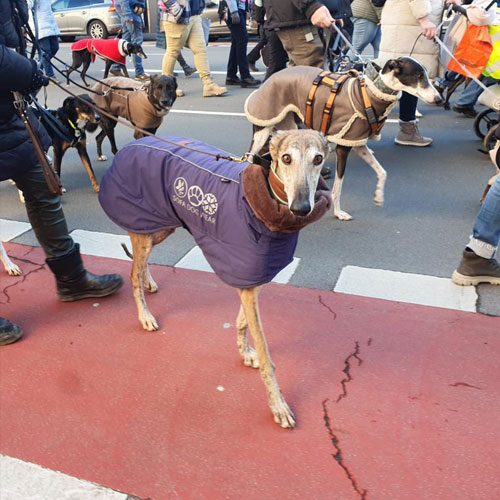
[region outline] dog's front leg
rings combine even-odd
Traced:
[[[8,274],[14,276],[21,275],[22,273],[21,269],[15,264],[12,262],[7,253],[2,243],[0,241],[0,259],[5,269]]]
[[[346,146],[336,145],[336,173],[332,193],[332,197],[335,217],[341,220],[351,220],[352,216],[346,212],[342,211],[340,208],[340,198],[345,170],[348,156],[350,152],[351,148]]]
[[[76,144],[76,148],[78,152],[83,165],[86,170],[89,177],[92,185],[95,192],[98,193],[100,188],[94,173],[86,148],[86,140],[81,140]]]
[[[267,142],[270,136],[272,131],[272,127],[265,127],[263,128],[253,125],[254,133],[249,151],[252,156],[261,153]],[[248,161],[253,161],[252,157]]]
[[[291,428],[295,427],[295,417],[285,400],[282,394],[278,384],[275,372],[275,367],[271,360],[266,340],[262,326],[258,306],[258,287],[247,289],[238,289],[242,306],[256,349],[258,356],[260,373],[266,389],[270,408],[273,414],[275,422],[285,428]]]
[[[239,352],[245,366],[249,366],[255,368],[259,368],[259,361],[257,353],[254,348],[249,345],[247,332],[248,328],[248,322],[242,305],[240,305],[240,309],[238,315],[236,323],[237,329],[237,344]]]
[[[374,199],[374,203],[378,206],[382,206],[384,202],[384,191],[387,174],[385,170],[377,160],[374,155],[372,151],[365,145],[363,146],[359,146],[354,148],[354,150],[375,172],[377,176],[377,184]]]

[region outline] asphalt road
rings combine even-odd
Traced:
[[[348,265],[444,277],[450,277],[460,259],[479,208],[479,199],[488,180],[494,171],[488,157],[477,151],[481,144],[472,131],[473,121],[437,107],[422,104],[418,107],[424,115],[420,122],[421,133],[432,137],[435,143],[427,149],[396,146],[393,141],[397,131],[397,123],[388,123],[383,130],[381,141],[369,144],[388,173],[384,207],[377,207],[372,203],[377,178],[371,169],[353,154],[349,160],[340,205],[355,218],[351,221],[339,221],[330,213],[318,223],[302,231],[296,255],[303,260],[291,280],[292,285],[321,289],[333,289],[343,267]],[[185,92],[185,97],[177,99],[172,112],[165,119],[158,133],[182,135],[199,139],[239,155],[247,151],[251,137],[251,127],[244,116],[202,113],[242,113],[244,100],[252,90],[231,87],[229,96],[218,98],[201,98],[201,81],[196,74],[189,79],[179,76],[179,85]],[[118,234],[124,232],[105,217],[75,150],[70,150],[63,161],[62,181],[67,190],[63,198],[64,208],[70,229],[83,229]],[[194,240],[184,231],[179,231],[163,245],[154,250],[151,262],[170,265],[176,262],[194,246]],[[0,184],[0,211],[2,218],[27,222],[25,209],[19,202],[14,187],[5,182]],[[209,58],[215,80],[223,85],[228,54],[227,42],[209,45]],[[500,316],[500,287],[481,285],[478,289],[480,312]],[[149,57],[145,62],[146,72],[160,72],[163,52],[147,42],[145,50]],[[111,160],[98,163],[94,143],[91,136],[87,146],[98,180],[111,164]],[[65,96],[63,91],[52,85],[48,88],[48,104],[52,109],[60,106]],[[133,139],[131,130],[119,124],[116,130],[118,148]],[[104,66],[103,61],[97,61],[88,73],[93,77],[102,77]],[[37,244],[33,234],[29,232],[13,241],[28,244]],[[58,57],[70,62],[69,44],[62,44]],[[111,157],[109,143],[105,140],[104,153]],[[186,59],[192,63],[192,53],[185,49]],[[334,167],[334,156],[328,160]],[[72,84],[69,90],[78,91]]]

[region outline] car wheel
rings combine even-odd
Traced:
[[[94,20],[89,23],[87,31],[89,36],[96,39],[103,39],[108,38],[108,32],[106,26],[101,21],[97,20]]]
[[[74,36],[60,36],[61,41],[64,42],[74,42],[76,37]]]

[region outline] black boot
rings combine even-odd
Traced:
[[[66,302],[74,301],[86,298],[99,297],[103,297],[111,294],[118,290],[123,284],[122,277],[116,274],[102,275],[95,275],[85,270],[79,250],[79,245],[75,244],[74,250],[69,254],[63,257],[46,259],[47,264],[55,276],[59,300]]]
[[[5,345],[10,344],[18,340],[22,336],[23,332],[21,328],[8,320],[0,317],[0,345]]]

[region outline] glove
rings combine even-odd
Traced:
[[[33,60],[31,60],[33,66],[33,70],[31,83],[29,88],[27,89],[26,94],[35,94],[43,86],[47,86],[50,81],[48,77],[38,68],[37,63]]]
[[[133,10],[134,13],[138,15],[142,15],[144,9],[140,5],[136,5]]]
[[[238,11],[235,11],[231,13],[231,23],[236,25],[240,23],[240,17]]]

